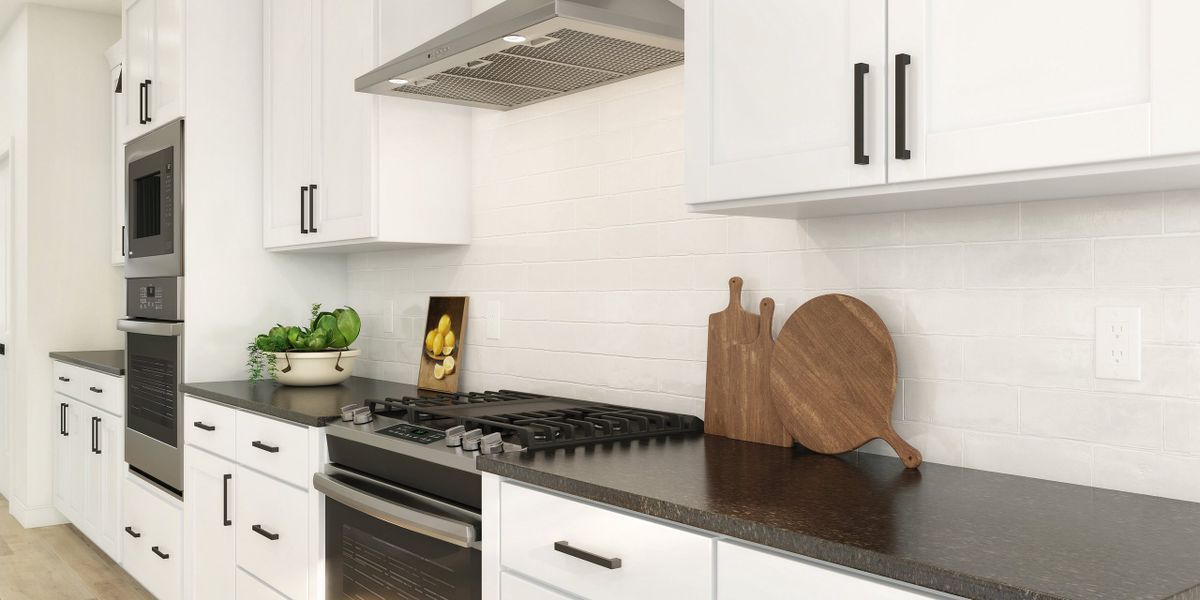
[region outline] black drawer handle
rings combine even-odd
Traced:
[[[559,541],[554,544],[555,551],[560,552],[587,562],[612,570],[621,568],[622,562],[620,558],[607,558],[573,547],[566,541]]]
[[[140,538],[143,534],[134,531],[131,527],[127,526],[123,529],[127,534],[134,538]]]
[[[206,424],[201,421],[197,421],[193,423],[194,427],[207,431],[211,432],[216,430],[216,426]]]
[[[255,532],[272,541],[276,541],[280,538],[279,534],[273,533],[266,530],[261,527],[262,526],[257,524],[252,526],[252,530]]]
[[[253,441],[252,446],[261,450],[271,453],[279,453],[280,448],[276,446],[272,446],[265,444],[260,441]]]
[[[71,379],[67,377],[60,376],[56,378],[62,382],[69,382],[72,380]]]
[[[158,546],[154,546],[150,549],[163,560],[169,559],[170,555],[160,551]]]
[[[865,150],[865,83],[866,77],[869,72],[869,65],[865,63],[855,63],[854,68],[854,165],[869,165],[870,159]]]
[[[98,394],[103,393],[103,389],[102,388],[94,387],[95,386],[87,388],[92,392]]]

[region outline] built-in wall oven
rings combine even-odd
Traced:
[[[178,389],[183,373],[183,121],[174,121],[126,145],[127,207],[126,318],[118,321],[118,329],[126,333],[126,410],[125,455],[131,469],[162,487],[179,495],[183,493],[182,415]]]

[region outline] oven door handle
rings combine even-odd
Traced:
[[[183,335],[183,330],[184,324],[180,322],[147,321],[127,319],[121,319],[117,321],[117,329],[124,332],[131,333],[165,337],[178,337]]]
[[[344,483],[323,473],[316,473],[313,477],[314,488],[329,498],[368,515],[399,527],[465,548],[479,548],[476,525],[444,517],[401,505],[389,500]]]

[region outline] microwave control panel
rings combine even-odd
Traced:
[[[127,315],[132,317],[171,321],[182,321],[182,278],[168,277],[164,278],[141,278],[127,279]]]

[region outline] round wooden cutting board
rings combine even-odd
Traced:
[[[826,454],[837,454],[851,451],[874,439],[882,439],[892,446],[906,466],[914,469],[922,462],[921,453],[904,441],[891,426],[891,415],[897,384],[896,356],[891,336],[879,316],[863,302],[847,295],[832,294],[814,298],[795,311],[787,321],[776,341],[770,369],[770,390],[776,411],[787,429],[800,444],[813,451]]]

